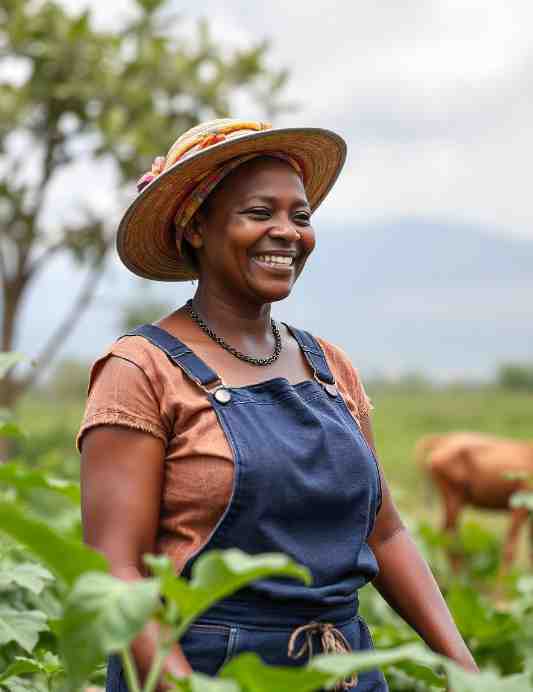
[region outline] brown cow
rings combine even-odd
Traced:
[[[511,511],[510,524],[504,544],[503,565],[506,569],[514,559],[520,531],[530,515],[527,508],[510,508],[510,497],[520,490],[531,490],[533,474],[533,441],[519,441],[478,433],[458,432],[424,437],[416,445],[416,459],[428,473],[441,495],[445,512],[443,529],[455,533],[460,512],[467,505],[480,508]],[[532,543],[532,561],[533,557],[533,520],[530,526]]]

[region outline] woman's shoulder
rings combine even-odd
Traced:
[[[313,336],[321,347],[334,377],[338,387],[348,400],[349,407],[357,418],[368,414],[374,407],[366,392],[359,370],[342,347],[327,340],[322,337]]]
[[[175,369],[165,353],[157,346],[141,335],[125,335],[119,337],[113,342],[107,346],[91,365],[88,389],[89,393],[94,382],[104,369],[109,373],[113,371],[118,372],[126,379],[138,379],[142,377],[148,379],[155,390],[160,391],[169,377],[176,377]]]
[[[320,336],[313,336],[322,348],[327,359],[335,362],[339,367],[352,369],[357,371],[357,369],[352,362],[345,350],[340,346]]]

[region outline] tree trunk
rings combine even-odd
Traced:
[[[3,283],[3,303],[4,311],[2,323],[1,351],[6,352],[12,351],[15,338],[16,320],[21,300],[26,284],[24,277],[20,276],[13,279],[5,279]],[[13,409],[20,392],[19,384],[11,372],[4,377],[0,379],[0,409]],[[9,438],[0,438],[0,463],[6,461],[11,454],[13,447],[13,441]]]

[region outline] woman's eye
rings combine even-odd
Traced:
[[[269,217],[271,213],[268,209],[262,208],[254,208],[252,209],[248,209],[245,213],[249,214],[263,218]]]
[[[294,218],[300,224],[304,225],[308,225],[310,224],[311,216],[310,214],[303,212],[296,214]]]

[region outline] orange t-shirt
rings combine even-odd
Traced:
[[[230,500],[233,483],[233,456],[223,431],[204,391],[177,366],[173,364],[164,352],[143,337],[133,336],[116,341],[92,366],[85,413],[75,442],[80,453],[84,433],[94,426],[110,424],[139,429],[160,438],[165,444],[165,468],[156,551],[169,555],[179,575],[190,556],[205,545]],[[356,421],[373,407],[366,394],[358,373],[343,350],[322,339],[317,339],[322,347],[340,393]]]

